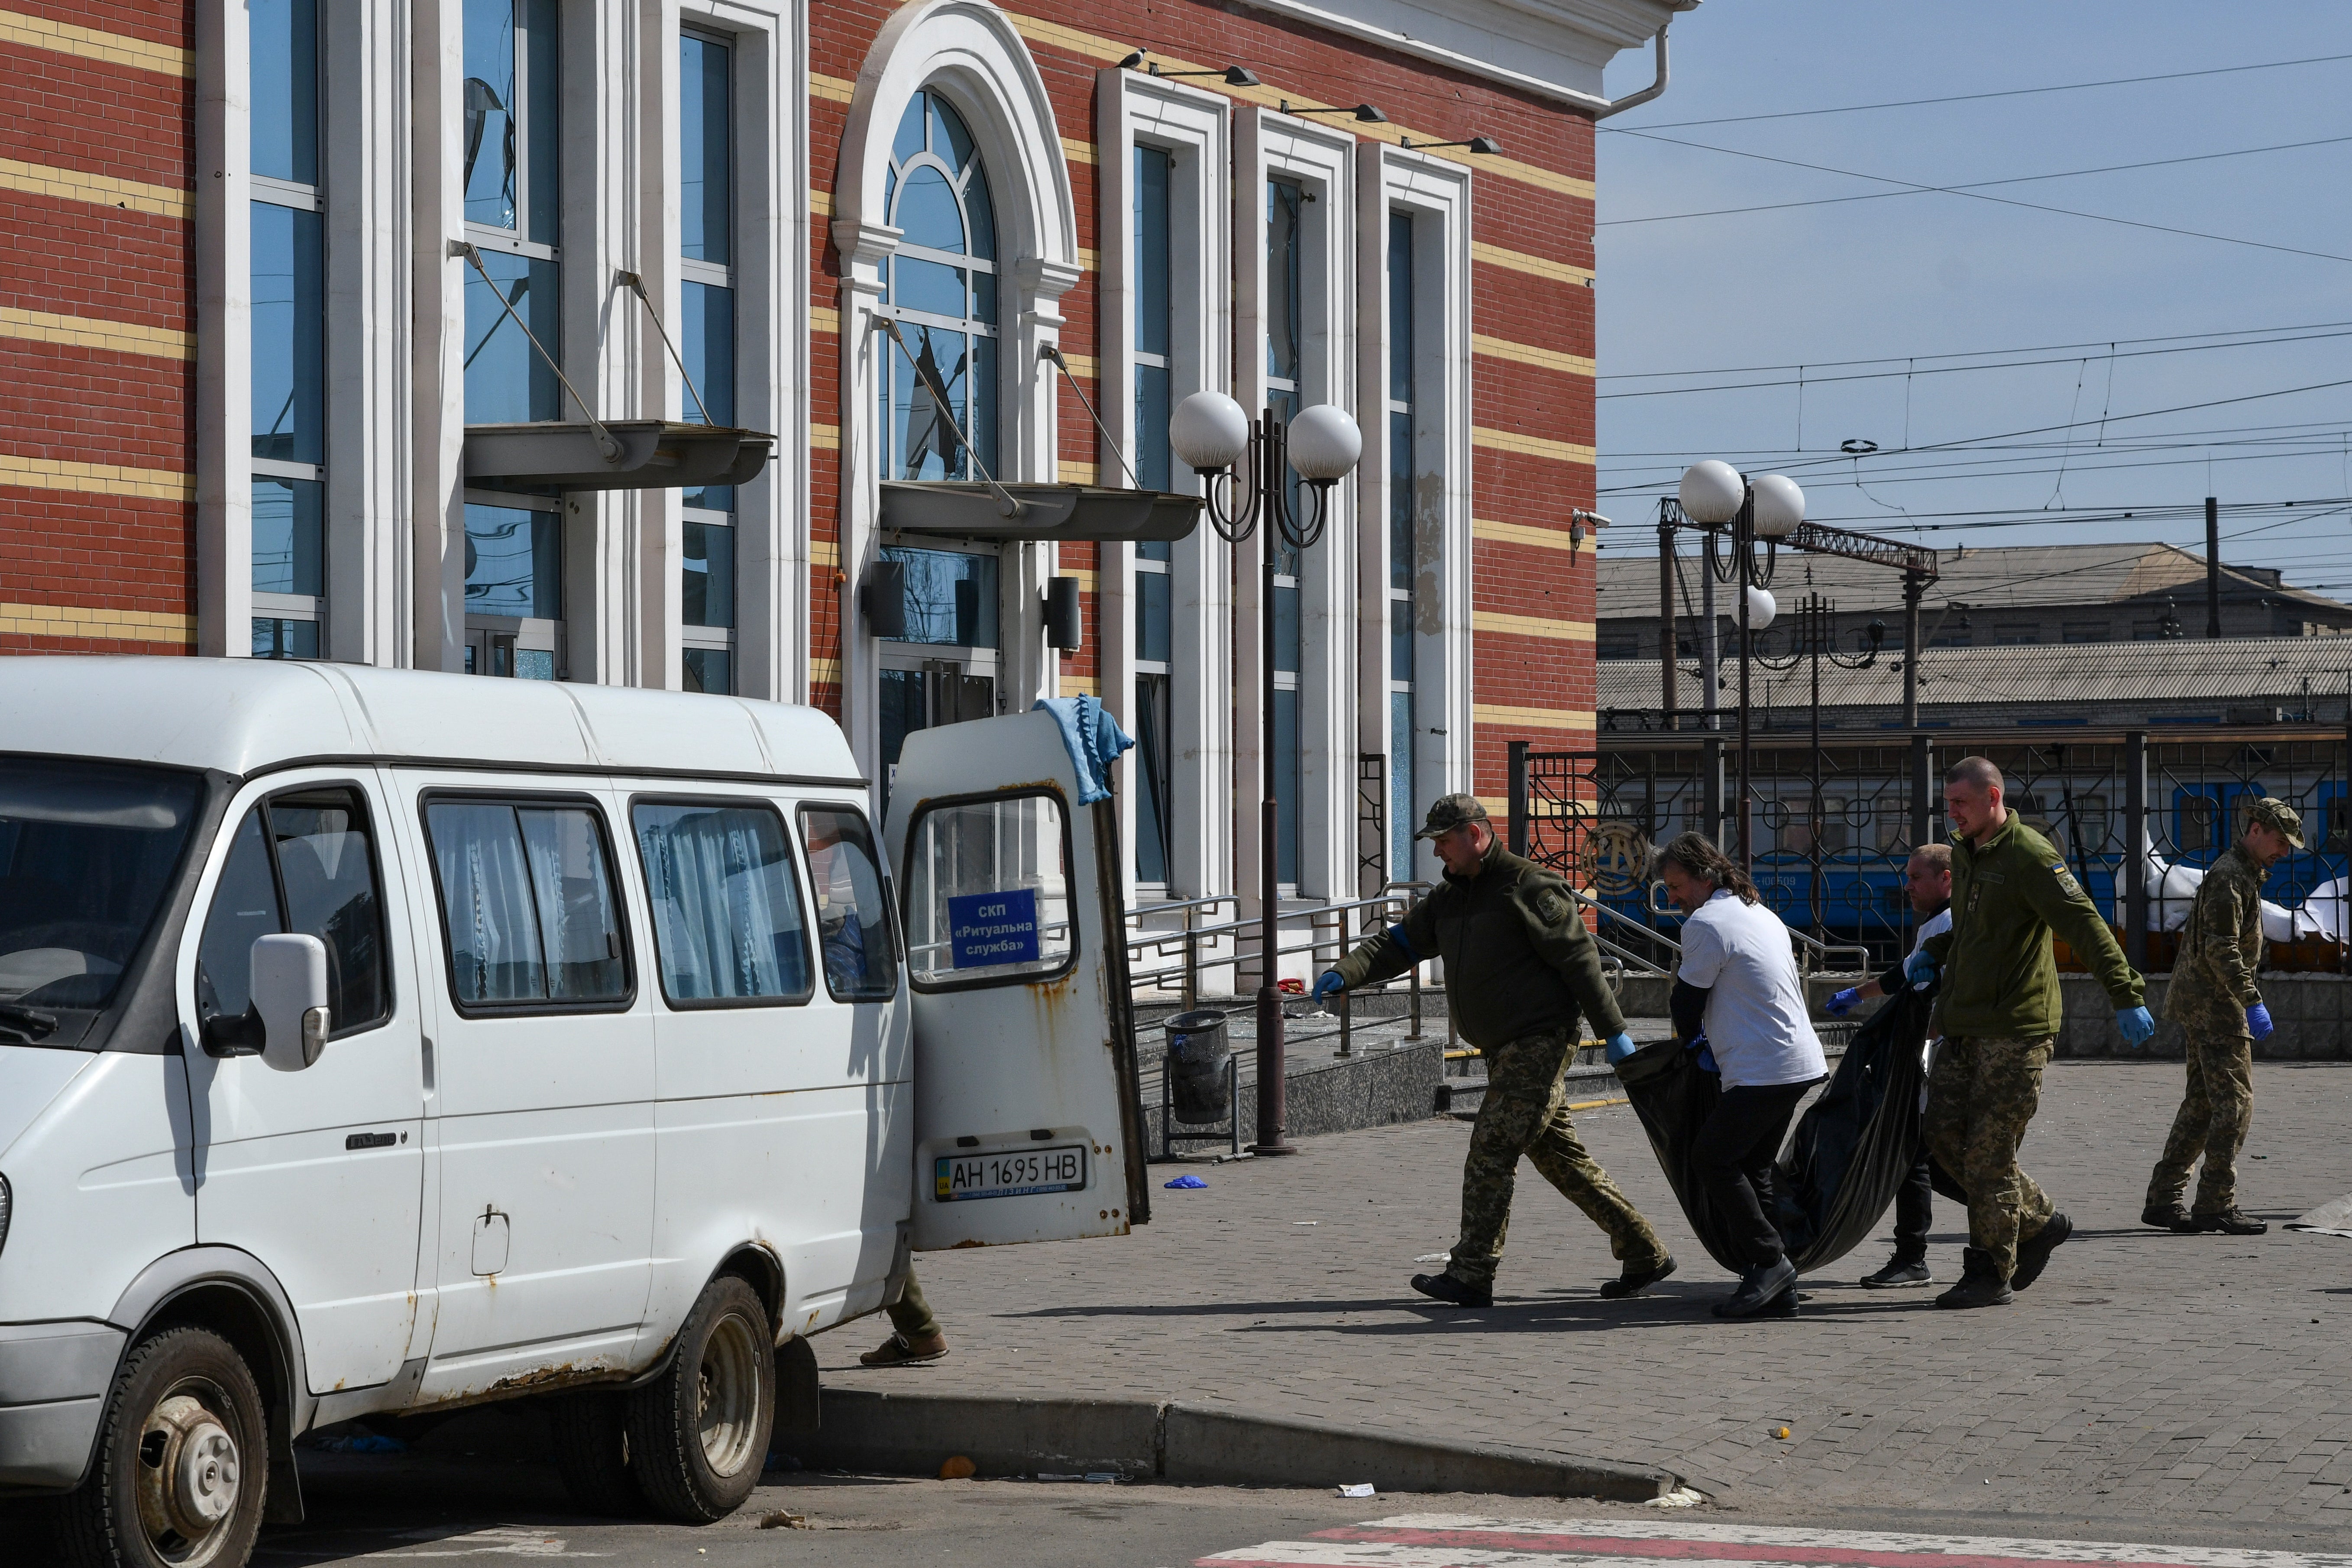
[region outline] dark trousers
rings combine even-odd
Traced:
[[[1725,1089],[1694,1142],[1689,1157],[1709,1201],[1722,1217],[1727,1233],[1738,1237],[1737,1251],[1746,1268],[1759,1268],[1775,1266],[1784,1255],[1781,1237],[1769,1215],[1773,1206],[1773,1170],[1777,1156],[1801,1100],[1817,1080],[1773,1086],[1746,1086]]]
[[[1907,1263],[1925,1261],[1933,1210],[1933,1193],[1927,1158],[1923,1146],[1914,1165],[1896,1192],[1895,1206],[1895,1235],[1896,1260]]]

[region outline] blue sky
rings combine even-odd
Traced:
[[[1908,0],[1711,0],[1673,26],[1673,86],[1663,99],[1603,122],[1598,142],[1601,509],[1618,520],[1617,549],[1642,549],[1640,523],[1687,460],[1719,455],[1753,473],[1780,468],[1801,480],[1812,518],[1949,546],[2165,540],[2202,551],[2202,497],[2221,498],[2224,560],[2285,570],[2288,582],[2352,596],[2352,385],[2262,398],[2253,395],[2352,379],[2352,59],[1916,107],[1704,124],[1678,123],[2352,55],[2352,5],[2343,0],[2087,0],[1926,5]],[[1897,187],[1676,142],[1937,186],[2181,159],[2200,161],[1987,187],[1988,195],[2288,248],[2269,249],[1934,193],[1794,206]],[[1649,79],[1650,55],[1628,51],[1610,68],[1608,90],[1622,95]],[[2175,353],[2191,333],[2259,345]],[[1960,374],[1946,368],[1991,359],[2042,361]],[[2120,416],[2225,399],[2245,400],[2143,419]],[[1760,205],[1770,210],[1646,222],[1658,216]],[[1748,389],[1626,395],[1731,383]],[[1858,460],[1840,453],[1849,440],[1879,447]]]

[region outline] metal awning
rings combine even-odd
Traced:
[[[1197,496],[1075,484],[1009,483],[997,487],[972,481],[885,481],[881,482],[880,526],[884,531],[963,538],[1045,541],[1173,542],[1188,536],[1196,525],[1204,502]],[[1017,503],[1009,516],[1003,496]]]
[[[463,460],[467,484],[484,488],[591,490],[694,488],[746,483],[761,472],[776,439],[764,433],[686,422],[649,420],[588,423],[545,422],[467,426]]]

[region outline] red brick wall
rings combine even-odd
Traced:
[[[1190,0],[1026,0],[1013,14],[1204,65],[1245,64],[1272,89],[1307,102],[1368,100],[1421,136],[1495,135],[1513,160],[1580,181],[1593,177],[1593,126],[1585,118],[1474,78],[1235,6]],[[1594,696],[1591,640],[1475,632],[1474,701],[1485,705],[1591,712]],[[1589,360],[1594,352],[1594,305],[1590,288],[1479,262],[1474,280],[1474,331]],[[1473,552],[1475,609],[1591,625],[1594,611],[1593,554],[1481,538]],[[1588,271],[1593,266],[1591,202],[1540,185],[1483,172],[1474,180],[1473,239]],[[1593,384],[1588,377],[1484,358],[1474,365],[1475,426],[1589,447],[1594,442]],[[1483,447],[1475,450],[1473,511],[1476,519],[1566,531],[1570,508],[1593,504],[1592,468]],[[1027,37],[1066,140],[1092,142],[1096,72],[1117,57],[1078,52],[1047,37]],[[812,20],[813,69],[844,83],[853,81],[890,5],[847,4],[819,6]],[[1588,732],[1480,721],[1475,728],[1475,789],[1492,798],[1506,794],[1507,743],[1524,738],[1548,748],[1585,742]],[[812,186],[832,193],[847,105],[821,100],[812,104]],[[1065,349],[1099,357],[1099,279],[1090,272],[1063,300]],[[1099,450],[1091,421],[1066,387],[1058,420],[1062,459],[1092,464]],[[1094,164],[1069,163],[1080,247],[1100,251]],[[835,453],[817,452],[814,529],[824,539],[837,531]],[[828,245],[812,283],[815,304],[836,304],[840,259]],[[1062,664],[1066,674],[1094,678],[1102,632],[1089,597],[1088,650]],[[816,403],[827,404],[836,339],[819,334]],[[814,653],[839,658],[839,629],[826,621],[813,628]],[[1064,566],[1095,570],[1093,547],[1064,547]],[[814,586],[821,600],[834,593],[834,567],[824,567]],[[838,711],[838,690],[827,689],[819,699]]]
[[[11,323],[0,338],[0,456],[184,475],[194,472],[193,363],[186,359],[23,335],[39,328]],[[0,310],[79,318],[73,328],[103,330],[109,322],[186,333],[194,329],[192,224],[95,200],[79,200],[11,188],[0,192]],[[194,506],[188,501],[5,482],[16,476],[0,472],[0,603],[191,616],[194,584]],[[187,191],[191,184],[194,83],[177,76],[110,60],[10,44],[0,47],[0,157],[48,170]],[[193,47],[193,14],[188,5],[122,0],[10,0],[17,12],[186,50]],[[40,636],[0,630],[0,651],[187,651],[185,643]]]

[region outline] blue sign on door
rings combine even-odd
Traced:
[[[948,899],[951,962],[955,969],[1038,962],[1040,955],[1040,935],[1035,889],[1015,889]]]

